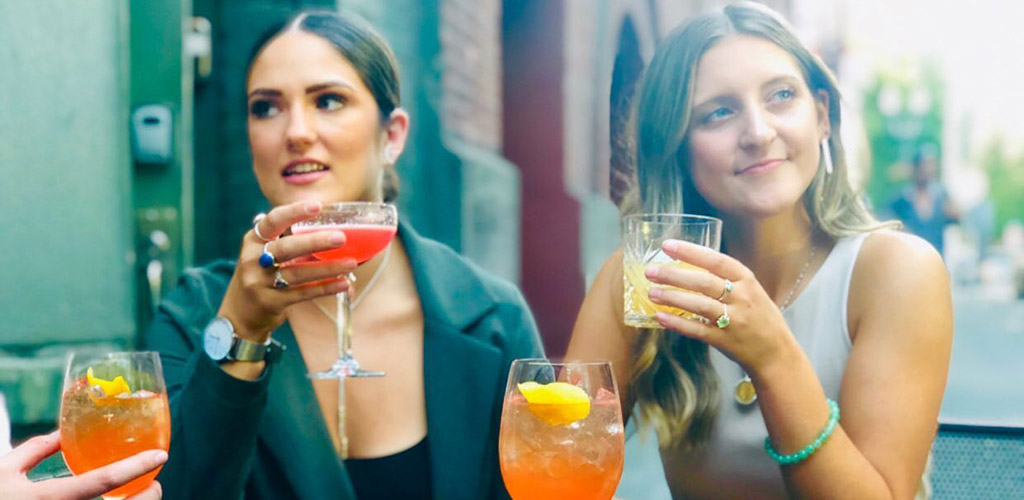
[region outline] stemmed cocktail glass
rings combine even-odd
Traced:
[[[609,362],[553,362],[543,359],[521,359],[513,362],[507,382],[500,426],[499,457],[502,476],[506,487],[513,500],[610,500],[615,493],[622,471],[624,460],[624,440],[622,414],[616,383]]]
[[[340,230],[346,234],[346,243],[341,247],[313,254],[314,258],[323,261],[331,261],[352,258],[362,265],[389,246],[397,231],[397,211],[394,205],[380,202],[360,202],[343,202],[324,205],[321,213],[318,217],[295,224],[291,228],[293,235],[325,230]],[[312,379],[339,379],[339,419],[338,426],[342,458],[347,457],[347,439],[345,434],[344,387],[346,378],[383,377],[385,372],[363,370],[354,356],[352,346],[352,316],[353,304],[350,293],[355,289],[355,274],[349,273],[348,278],[351,285],[349,291],[337,293],[337,309],[335,321],[338,339],[339,357],[328,370],[308,374]]]

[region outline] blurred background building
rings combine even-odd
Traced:
[[[625,187],[621,172],[613,182],[611,144],[622,135],[632,89],[657,40],[686,16],[715,2],[641,0],[120,0],[72,3],[45,1],[0,3],[0,61],[9,69],[0,78],[5,111],[0,122],[0,161],[7,179],[0,188],[4,261],[17,263],[5,286],[0,306],[10,322],[0,338],[0,387],[7,394],[15,425],[51,425],[58,403],[54,396],[64,355],[68,349],[131,347],[159,301],[185,267],[234,256],[254,214],[267,209],[252,174],[245,130],[244,70],[255,41],[269,27],[303,8],[344,9],[364,16],[392,43],[401,66],[404,104],[414,118],[410,143],[398,166],[402,181],[401,216],[422,232],[522,286],[552,355],[563,353],[589,278],[618,243],[618,214],[614,200]],[[772,3],[788,11],[788,1]]]
[[[633,89],[657,42],[689,15],[727,2],[713,0],[112,0],[85,2],[38,0],[0,2],[0,209],[0,261],[6,264],[0,311],[6,321],[0,336],[0,391],[6,395],[16,438],[53,428],[65,355],[71,349],[130,349],[158,301],[187,266],[235,256],[253,215],[266,209],[251,171],[245,128],[244,70],[254,41],[270,26],[302,8],[346,9],[364,16],[389,39],[401,64],[404,106],[413,117],[410,144],[398,165],[401,180],[400,217],[487,268],[521,285],[552,356],[563,354],[587,284],[618,243],[618,203],[632,175],[621,147]],[[1001,427],[1024,425],[1023,371],[1015,360],[1024,344],[1024,100],[1013,98],[1024,73],[1019,26],[1024,7],[995,0],[962,3],[918,0],[781,0],[765,2],[788,17],[805,39],[837,73],[844,92],[844,135],[859,186],[883,216],[910,178],[913,153],[926,146],[938,155],[938,179],[955,203],[961,218],[945,230],[945,256],[955,282],[957,325],[953,364],[942,419]]]

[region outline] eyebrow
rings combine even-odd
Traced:
[[[762,84],[761,87],[763,89],[782,82],[799,82],[798,78],[792,75],[787,74],[783,74],[772,78]],[[705,106],[711,103],[727,99],[732,96],[725,94],[720,94],[707,99],[693,106],[693,109],[697,109]]]
[[[341,80],[332,80],[308,86],[305,90],[306,94],[310,94],[334,87],[341,87],[350,90],[354,90],[353,86]],[[248,93],[248,97],[261,96],[275,97],[283,95],[281,91],[273,89],[257,88]]]

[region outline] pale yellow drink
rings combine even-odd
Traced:
[[[632,327],[643,328],[663,328],[655,319],[656,312],[660,311],[690,319],[697,318],[696,314],[677,308],[656,304],[651,301],[648,294],[653,284],[645,276],[645,269],[652,265],[630,260],[624,256],[623,268],[624,302],[625,324]],[[684,262],[674,261],[668,261],[659,266],[695,270],[706,272],[706,270]],[[659,288],[680,290],[690,293],[695,293],[683,289],[665,286]]]

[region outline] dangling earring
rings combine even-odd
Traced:
[[[831,149],[829,144],[828,137],[821,140],[821,150],[822,160],[824,163],[824,168],[827,176],[828,175],[832,174],[834,169],[831,153]]]
[[[384,162],[389,166],[394,164],[395,160],[393,150],[391,145],[387,145],[384,149]]]

